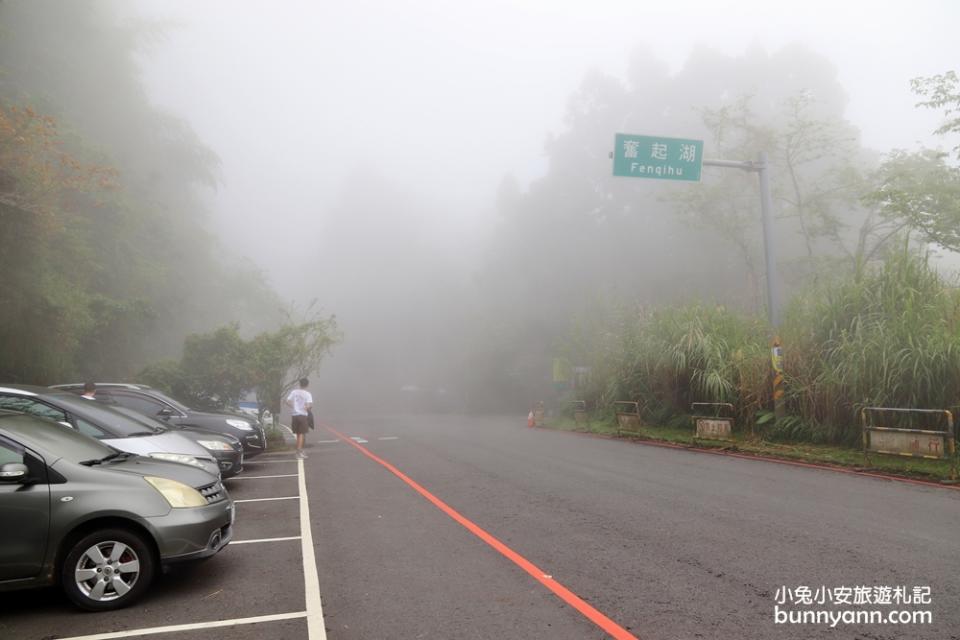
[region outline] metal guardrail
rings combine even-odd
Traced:
[[[927,459],[951,461],[951,480],[957,480],[957,465],[956,428],[952,411],[933,409],[909,409],[886,407],[863,407],[860,412],[862,431],[862,439],[865,463],[869,464],[869,453]],[[882,426],[876,423],[875,417],[883,414],[944,416],[946,422],[945,429],[920,429]]]
[[[631,401],[615,401],[613,404],[615,409],[617,422],[617,428],[618,436],[622,436],[625,433],[632,435],[639,435],[642,424],[640,413],[640,406],[639,402]]]
[[[731,440],[734,424],[735,406],[730,403],[718,403],[696,402],[691,404],[692,419],[695,430],[694,439]],[[697,415],[698,409],[712,408],[711,415]]]

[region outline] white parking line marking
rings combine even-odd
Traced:
[[[308,640],[326,640],[326,636],[319,583],[312,536],[307,489],[305,480],[303,459],[298,461],[300,508],[301,539],[305,586],[305,597],[307,616]]]
[[[255,543],[274,542],[296,540],[300,539],[302,536],[290,536],[288,537],[282,537],[258,539],[236,540],[229,542],[230,545]]]
[[[63,638],[62,640],[109,640],[121,638],[203,629],[221,627],[229,627],[247,624],[253,624],[303,618],[308,616],[307,612],[293,612],[289,613],[277,614],[243,618],[206,622],[154,627],[129,630]]]
[[[396,436],[385,436],[383,437],[379,437],[378,440],[395,440],[400,439]]]
[[[350,437],[350,439],[356,442],[361,444],[366,443],[368,443],[368,441],[362,438],[354,436],[355,437]]]
[[[232,480],[262,479],[279,478],[297,477],[297,474],[286,474],[284,475],[276,475],[254,476],[235,476],[227,480],[228,482]]]
[[[264,460],[246,461],[244,462],[244,466],[252,465],[267,464],[289,463],[296,462],[296,458],[290,457],[291,458],[283,459]]]
[[[299,499],[299,496],[287,496],[285,497],[262,498],[250,499],[243,499],[233,500],[234,504],[240,503],[257,502],[269,501],[288,500],[292,500]]]
[[[339,440],[318,440],[314,443],[321,444],[336,444],[340,442]]]

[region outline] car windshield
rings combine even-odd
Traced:
[[[14,437],[21,436],[32,445],[55,458],[63,458],[76,463],[92,459],[101,459],[117,452],[115,449],[95,439],[47,419],[26,415],[4,417],[0,421],[0,425],[13,433]]]
[[[190,408],[182,403],[163,393],[156,390],[150,389],[150,394],[173,406],[177,409],[185,413],[190,411]]]
[[[132,409],[118,405],[109,405],[112,410],[122,414],[135,422],[142,425],[146,428],[158,431],[164,431],[169,429],[171,425],[169,425],[144,414],[138,412]]]
[[[48,398],[49,401],[86,420],[92,422],[115,437],[126,437],[152,435],[163,430],[162,426],[137,414],[136,417],[122,413],[114,407],[101,404],[69,394],[58,394]]]

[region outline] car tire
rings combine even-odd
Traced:
[[[106,611],[127,606],[143,595],[153,580],[157,564],[152,548],[144,536],[127,529],[110,528],[95,531],[75,541],[67,552],[60,570],[60,583],[67,597],[80,608],[91,611]]]

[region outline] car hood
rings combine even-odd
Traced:
[[[217,482],[219,478],[201,469],[179,463],[142,457],[135,457],[125,460],[109,461],[93,468],[100,470],[118,472],[143,476],[155,476],[175,480],[196,488],[205,487]]]
[[[211,457],[209,452],[199,444],[187,437],[174,431],[169,431],[149,436],[138,436],[119,438],[104,439],[103,442],[123,451],[146,456],[152,453],[174,453],[207,459]]]
[[[201,428],[189,427],[180,427],[176,432],[194,441],[201,440],[209,440],[225,442],[233,447],[240,446],[240,440],[231,435]]]
[[[241,413],[213,413],[209,412],[191,411],[191,417],[196,417],[213,420],[241,419],[256,424],[256,419]]]

